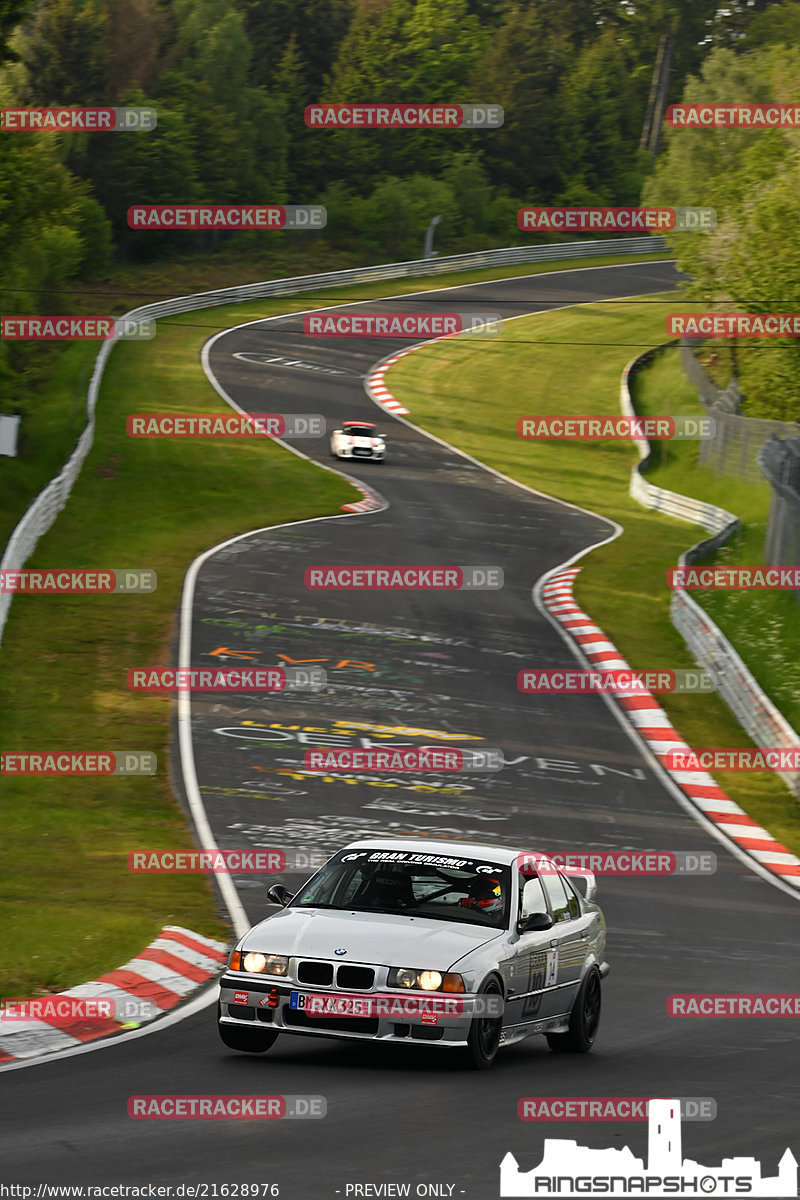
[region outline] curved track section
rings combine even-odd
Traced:
[[[206,356],[218,388],[246,411],[322,412],[330,425],[344,418],[376,419],[389,434],[390,460],[359,475],[389,503],[382,511],[262,531],[227,544],[198,565],[190,642],[191,665],[315,663],[327,669],[329,686],[318,694],[196,697],[188,720],[198,787],[214,838],[221,844],[328,849],[368,832],[486,840],[553,850],[585,847],[712,851],[720,858],[715,876],[601,879],[600,895],[609,923],[609,975],[601,1033],[593,1055],[573,1059],[552,1055],[541,1038],[504,1051],[489,1074],[457,1074],[447,1060],[430,1051],[283,1038],[264,1059],[228,1054],[217,1040],[211,1009],[136,1042],[6,1076],[15,1094],[0,1131],[9,1182],[276,1182],[286,1198],[345,1197],[348,1184],[439,1184],[441,1196],[498,1196],[500,1159],[511,1149],[524,1170],[540,1160],[543,1133],[595,1146],[624,1145],[645,1155],[645,1125],[561,1124],[544,1129],[517,1120],[517,1100],[525,1095],[712,1096],[720,1107],[715,1123],[683,1125],[685,1153],[709,1164],[735,1153],[753,1154],[771,1168],[797,1134],[790,1116],[800,1102],[794,1031],[788,1021],[673,1021],[666,1016],[666,997],[675,991],[797,991],[798,905],[731,856],[680,808],[642,751],[597,696],[524,697],[516,689],[520,667],[574,665],[559,632],[532,603],[532,589],[543,574],[617,532],[611,522],[514,485],[410,425],[381,414],[363,392],[362,376],[403,343],[350,339],[314,343],[313,357],[338,373],[313,373],[264,359],[312,357],[298,314],[243,325],[214,338]],[[518,278],[405,298],[404,309],[501,308],[505,317],[584,301],[664,291],[678,282],[669,263],[650,263]],[[464,745],[501,747],[508,764],[500,774],[445,781],[374,777],[345,781],[303,774],[306,748],[431,741],[411,729],[466,735]],[[131,1093],[322,1093],[329,1113],[321,1122],[132,1122],[125,1111]],[[315,564],[492,564],[504,569],[501,591],[442,593],[310,592],[304,586],[304,569]],[[266,881],[234,878],[238,902],[252,922],[266,913]],[[294,448],[327,463],[327,444],[304,441]]]

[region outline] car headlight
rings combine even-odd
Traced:
[[[410,988],[428,991],[436,991],[464,993],[466,991],[463,979],[459,974],[409,968],[391,968],[388,975],[387,985],[391,987]]]
[[[230,968],[248,973],[284,976],[288,974],[289,958],[281,955],[270,955],[259,952],[249,952],[235,951],[231,957]]]

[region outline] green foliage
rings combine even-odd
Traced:
[[[711,308],[751,312],[800,311],[800,168],[794,130],[673,130],[667,137],[666,149],[641,195],[644,203],[710,206],[717,210],[717,228],[710,233],[673,236],[680,267],[694,278],[688,293]],[[800,75],[800,49],[775,46],[742,57],[726,49],[716,50],[705,63],[700,78],[688,80],[681,103],[734,103],[746,97],[753,102],[795,102],[795,81]],[[747,339],[735,341],[734,371],[746,399],[746,415],[792,420],[800,418],[800,349],[796,339]]]

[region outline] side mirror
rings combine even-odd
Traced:
[[[545,931],[551,929],[554,923],[553,917],[547,913],[540,912],[530,915],[526,918],[521,919],[518,923],[518,932],[524,932]]]
[[[293,897],[294,893],[290,892],[284,885],[278,884],[274,884],[268,889],[267,898],[274,903],[278,904],[282,907],[286,907]]]

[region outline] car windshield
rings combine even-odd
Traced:
[[[510,893],[510,868],[483,860],[450,855],[374,848],[341,851],[299,891],[289,907],[314,907],[366,912],[378,912],[502,928],[508,928]]]
[[[349,425],[345,425],[343,429],[344,434],[348,436],[371,437],[378,437],[380,436],[374,428],[369,426]]]

